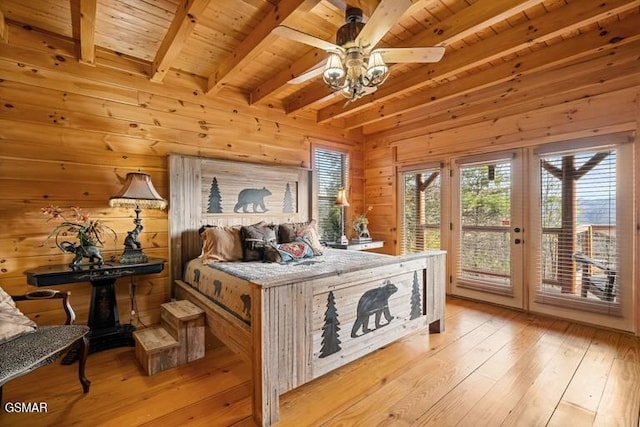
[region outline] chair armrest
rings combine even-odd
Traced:
[[[603,271],[603,272],[607,272],[612,271],[608,266],[603,263],[593,259],[581,253],[574,253],[572,256],[576,262],[591,265]]]
[[[32,291],[22,295],[10,297],[15,301],[27,301],[31,300],[54,299],[62,299],[62,305],[67,317],[65,324],[68,325],[72,324],[75,320],[75,314],[69,302],[69,298],[70,292],[65,292],[49,289],[43,289],[45,290]]]

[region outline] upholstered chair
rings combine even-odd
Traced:
[[[69,293],[52,290],[41,290],[32,292],[19,296],[10,296],[0,287],[0,361],[0,404],[2,400],[2,391],[4,384],[13,379],[53,362],[60,356],[71,349],[77,349],[79,353],[78,375],[84,393],[89,392],[90,382],[85,376],[85,368],[88,351],[88,338],[89,328],[85,326],[72,324],[75,319],[75,315],[69,303]],[[21,312],[15,305],[15,301],[31,301],[45,299],[61,299],[63,308],[67,317],[65,325],[49,326],[38,326]]]

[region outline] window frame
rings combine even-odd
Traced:
[[[634,239],[624,235],[624,230],[635,229],[633,214],[634,197],[620,196],[634,194],[635,173],[633,164],[634,150],[633,140],[627,132],[551,143],[530,148],[529,178],[533,184],[529,200],[530,220],[529,227],[533,230],[541,229],[542,225],[540,215],[534,214],[536,207],[540,205],[539,155],[568,153],[576,151],[616,149],[619,162],[616,166],[616,192],[621,198],[617,201],[616,228],[619,258],[617,280],[619,293],[623,295],[619,306],[612,305],[609,312],[606,303],[595,302],[591,304],[587,301],[573,301],[566,299],[555,300],[553,296],[541,294],[537,289],[541,279],[539,265],[542,240],[536,233],[529,238],[529,257],[535,260],[535,264],[529,267],[528,280],[531,285],[528,308],[536,312],[553,315],[576,321],[582,321],[623,330],[633,330],[634,319],[633,308],[635,304],[634,299],[633,257]],[[600,311],[599,306],[605,309]]]
[[[312,144],[311,151],[311,161],[313,172],[313,183],[314,195],[312,199],[313,206],[312,207],[313,216],[317,221],[317,225],[321,240],[326,241],[331,240],[328,235],[324,231],[322,226],[323,220],[320,211],[320,201],[334,201],[337,196],[338,189],[336,189],[335,194],[326,195],[322,195],[319,186],[319,182],[318,165],[316,159],[316,152],[320,150],[333,153],[337,153],[341,155],[343,164],[341,172],[341,186],[346,189],[347,196],[347,200],[351,200],[350,193],[350,165],[351,161],[350,156],[350,151],[325,144]],[[344,224],[347,224],[348,212],[349,207],[344,207],[342,213],[345,218]],[[340,236],[334,237],[339,238]]]

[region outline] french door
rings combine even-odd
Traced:
[[[624,330],[633,331],[634,300],[633,287],[634,232],[636,228],[633,212],[634,195],[633,146],[630,135],[620,134],[549,144],[538,147],[458,159],[451,162],[451,294]]]
[[[524,241],[523,212],[523,156],[521,150],[516,150],[456,160],[452,165],[452,241],[455,246],[452,250],[452,294],[523,309],[523,245]]]

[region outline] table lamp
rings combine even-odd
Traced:
[[[348,245],[348,240],[345,234],[344,217],[344,208],[350,206],[346,196],[346,190],[343,188],[339,188],[335,203],[335,206],[339,206],[341,209],[341,230],[340,245]]]
[[[124,242],[124,251],[120,259],[120,264],[129,264],[146,263],[148,260],[147,256],[143,253],[141,244],[139,240],[139,235],[143,230],[142,221],[140,217],[141,207],[155,209],[164,209],[167,205],[166,201],[158,194],[153,185],[149,174],[139,172],[127,172],[126,179],[120,192],[108,200],[111,207],[135,207],[136,216],[134,220],[135,228],[129,232]]]

